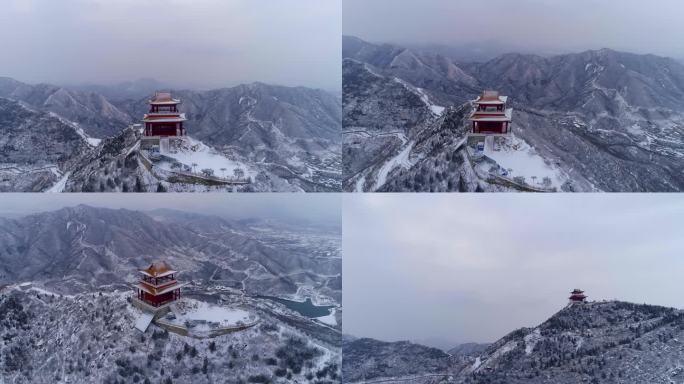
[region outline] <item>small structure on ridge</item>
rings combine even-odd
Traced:
[[[571,293],[570,297],[569,298],[569,304],[571,305],[581,303],[585,303],[587,298],[587,297],[581,289],[574,289]]]

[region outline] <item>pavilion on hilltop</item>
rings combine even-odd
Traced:
[[[148,101],[150,108],[148,113],[144,115],[143,119],[144,127],[144,136],[151,137],[185,136],[185,130],[182,123],[187,120],[184,113],[179,113],[178,106],[182,101],[173,98],[170,92],[157,92],[152,99]]]
[[[472,134],[488,135],[493,134],[503,135],[511,133],[512,108],[507,108],[507,104],[508,96],[502,96],[496,91],[485,90],[474,102],[475,107],[469,119],[472,125],[471,130]]]

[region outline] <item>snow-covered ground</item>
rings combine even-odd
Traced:
[[[234,177],[234,169],[241,169],[244,173],[244,177],[256,177],[257,171],[249,168],[246,164],[229,159],[210,147],[198,140],[187,136],[183,138],[183,144],[178,148],[161,148],[160,153],[192,168],[198,173],[205,169],[212,169],[216,177]],[[158,167],[169,170],[173,170],[170,163],[161,162]]]
[[[254,323],[257,319],[255,315],[242,309],[223,307],[192,299],[186,298],[171,307],[176,319],[173,321],[180,324],[185,324],[185,322],[198,322],[197,326],[206,325],[211,323],[215,324],[219,327],[229,327],[233,326]]]
[[[385,162],[378,172],[378,175],[373,190],[377,190],[385,184],[387,177],[392,170],[397,166],[401,166],[408,169],[413,165],[408,158],[415,142],[411,142],[400,151],[397,155]],[[406,137],[400,137],[405,144],[406,142]]]
[[[336,308],[333,308],[328,315],[316,318],[319,321],[332,326],[337,326],[336,314],[337,310]]]
[[[508,177],[524,177],[526,183],[533,186],[542,187],[545,178],[551,179],[551,184],[548,186],[559,188],[565,182],[566,178],[560,170],[547,163],[527,142],[512,135],[504,139],[490,136],[486,138],[484,155],[497,162],[499,166],[508,172]]]
[[[77,123],[64,118],[61,116],[53,112],[49,112],[50,115],[60,120],[61,122],[74,128],[74,129],[90,146],[94,147],[98,145],[101,141],[101,139],[94,138],[87,135],[81,126]]]
[[[48,193],[59,193],[63,192],[71,172],[67,172],[62,176],[60,180],[55,183],[51,188],[46,191]]]
[[[427,93],[421,88],[415,87],[403,80],[396,77],[395,76],[394,80],[402,85],[408,90],[420,97],[424,104],[430,109],[433,114],[437,116],[441,116],[445,109],[445,107],[439,106],[431,102],[429,97]]]
[[[524,337],[525,347],[525,351],[526,355],[530,355],[533,351],[537,343],[542,339],[541,332],[539,328],[535,328],[534,331],[528,334]]]

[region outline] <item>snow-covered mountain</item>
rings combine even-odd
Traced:
[[[339,233],[331,229],[323,233],[313,233],[307,228],[283,226],[267,222],[247,225],[218,218],[202,216],[192,220],[167,216],[162,219],[137,211],[104,209],[81,205],[28,216],[18,219],[0,219],[0,283],[33,280],[41,281],[47,286],[64,289],[68,292],[77,291],[93,286],[110,284],[121,285],[133,281],[137,269],[148,265],[155,260],[163,259],[184,272],[184,278],[240,289],[251,294],[295,297],[303,288],[331,301],[341,301],[341,289],[337,283],[341,276]]]
[[[409,366],[410,356],[417,347],[391,349],[389,354],[382,352],[387,350],[383,343],[371,348],[363,349],[346,341],[344,345],[354,351],[353,360],[343,360],[343,375],[353,377],[353,381],[362,382],[363,377],[355,375],[355,364],[381,356],[373,365],[365,374],[367,378],[376,378],[377,382],[398,383],[439,383],[444,382],[461,383],[562,384],[587,383],[643,383],[664,384],[684,382],[684,370],[681,363],[684,344],[684,311],[672,308],[615,301],[604,301],[575,305],[566,307],[538,326],[514,331],[487,347],[484,352],[458,357],[435,356],[436,360],[429,362],[432,368],[420,370],[420,364],[414,366],[411,372],[401,372],[403,368],[387,369],[402,360]]]
[[[39,84],[35,85],[23,83],[7,77],[0,77],[0,97],[21,101],[35,109],[52,112],[70,121],[78,123],[82,126],[86,134],[93,137],[101,138],[113,135],[137,119],[132,117],[112,104],[102,95],[92,92],[74,90],[48,84]]]
[[[678,191],[684,189],[684,175],[681,171],[684,159],[684,66],[675,60],[649,55],[637,55],[605,49],[550,57],[516,54],[503,55],[483,63],[459,62],[438,54],[387,45],[374,45],[349,36],[343,40],[344,114],[344,190],[436,191],[459,190],[527,190],[522,183],[502,183],[482,175],[477,165],[469,164],[462,141],[466,130],[466,120],[462,118],[455,132],[448,132],[443,125],[451,110],[470,109],[470,102],[484,89],[494,89],[507,96],[514,108],[513,121],[514,147],[521,152],[508,162],[517,166],[516,172],[529,186],[531,177],[554,179],[555,190],[578,191]],[[419,149],[415,147],[419,140],[434,141],[434,147]],[[464,158],[445,166],[450,169],[444,175],[445,157]],[[427,138],[436,134],[448,136],[447,140]]]
[[[91,293],[60,295],[39,287],[23,286],[0,287],[0,335],[3,341],[0,345],[0,379],[17,383],[53,383],[57,382],[82,383],[231,383],[259,382],[339,383],[341,353],[339,332],[257,299],[221,294],[217,302],[221,305],[246,307],[259,316],[259,324],[245,330],[209,339],[200,339],[178,335],[152,325],[144,334],[133,327],[138,311],[127,301],[131,293],[97,288]]]
[[[341,229],[327,224],[321,227],[276,220],[232,220],[189,212],[158,210],[147,212],[98,208],[81,205],[12,219],[0,218],[0,380],[21,383],[72,383],[171,382],[216,383],[272,382],[339,383],[341,364]],[[167,332],[154,324],[143,334],[134,327],[140,312],[129,303],[137,269],[162,259],[180,271],[178,279],[190,284],[183,288],[183,297],[227,307],[244,308],[259,317],[259,324],[248,329],[208,339],[198,339]],[[335,312],[323,318],[311,318],[264,296],[300,301],[307,297],[315,304],[335,307]]]
[[[77,155],[90,150],[89,144],[86,136],[50,113],[34,110],[18,101],[0,98],[0,164],[0,192],[21,191],[38,192],[50,188],[59,178],[61,174],[60,169],[70,167]]]
[[[57,184],[53,185],[57,191],[196,191],[219,190],[258,191],[339,191],[341,187],[341,99],[327,92],[299,87],[279,87],[259,83],[207,91],[173,91],[183,102],[180,109],[190,118],[186,125],[190,141],[187,146],[193,148],[174,160],[186,165],[198,163],[201,169],[213,165],[215,175],[238,168],[252,179],[250,184],[239,186],[196,182],[147,171],[135,143],[139,134],[128,128],[130,124],[140,120],[147,107],[147,96],[111,101],[97,93],[47,85],[29,85],[4,77],[0,81],[0,97],[21,101],[27,107],[40,111],[48,111],[89,141],[93,149],[73,153],[74,165],[56,167]],[[127,160],[129,165],[115,180],[109,172]],[[19,178],[10,184],[16,192],[26,190],[17,187],[33,184]],[[26,122],[16,120],[9,129],[30,129]],[[31,125],[29,134],[39,136],[43,134],[39,126]],[[9,164],[20,163],[20,159],[4,159]],[[47,190],[47,185],[31,190]],[[197,154],[198,147],[205,148]]]
[[[400,342],[385,342],[369,338],[361,338],[357,339],[343,338],[343,382],[362,382],[366,380],[381,379],[396,377],[407,377],[428,375],[432,373],[440,374],[448,370],[454,359],[444,352],[438,349],[404,341]]]

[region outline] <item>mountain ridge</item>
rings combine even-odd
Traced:
[[[436,175],[445,167],[437,166],[422,173],[422,178],[438,180],[406,186],[404,180],[391,181],[398,171],[412,172],[417,162],[434,159],[410,146],[417,140],[430,140],[426,137],[410,136],[418,132],[439,132],[440,116],[428,113],[466,106],[484,89],[494,89],[509,97],[509,103],[513,108],[513,135],[560,175],[558,191],[676,191],[684,189],[684,176],[680,171],[684,154],[684,65],[672,59],[621,52],[607,49],[544,57],[526,54],[505,54],[483,63],[456,62],[438,54],[412,52],[406,48],[366,43],[359,39],[344,39],[352,46],[344,51],[344,125],[354,127],[356,132],[344,132],[344,153],[353,159],[353,167],[344,168],[344,187],[345,191],[368,190],[401,191],[446,191],[460,189],[447,187]],[[388,148],[384,136],[396,129],[402,130],[401,125],[385,127],[383,132],[371,131],[375,124],[389,120],[384,116],[404,116],[418,119],[407,137]],[[469,177],[466,182],[484,191],[519,190],[514,186],[495,185],[481,177]],[[388,97],[393,81],[406,85],[406,95],[393,93]],[[445,146],[446,155],[464,151],[456,146]],[[468,165],[456,165],[461,174],[473,174]],[[425,105],[408,103],[418,95]],[[452,184],[460,183],[458,178],[451,178]],[[366,110],[358,110],[356,105],[366,106]],[[369,183],[369,178],[384,182]],[[368,153],[365,158],[355,153]]]
[[[351,361],[343,361],[343,375],[362,381],[354,372],[356,364],[371,359],[369,355],[382,356],[385,369],[365,372],[367,378],[375,378],[388,382],[405,382],[404,377],[412,377],[413,383],[430,383],[449,382],[474,384],[504,382],[514,384],[521,383],[542,384],[567,384],[580,382],[621,383],[645,382],[652,383],[670,383],[684,381],[684,373],[680,363],[684,331],[684,310],[653,305],[631,303],[614,300],[591,302],[566,306],[537,326],[514,330],[489,346],[483,352],[458,358],[435,357],[431,364],[441,369],[420,370],[420,363],[408,375],[404,369],[394,370],[386,368],[394,361],[406,361],[410,353],[403,355],[401,348],[390,349],[395,355],[378,355],[377,349],[388,349],[384,344],[365,350],[356,347]],[[345,345],[355,342],[347,338]]]

